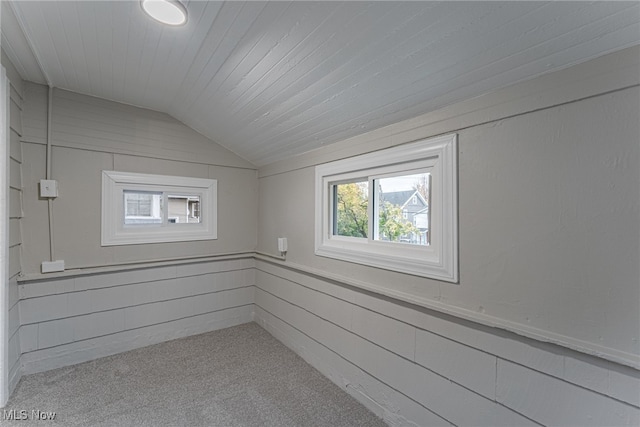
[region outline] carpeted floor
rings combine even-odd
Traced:
[[[251,323],[222,330],[163,343],[81,364],[23,377],[0,418],[7,418],[7,411],[15,410],[14,415],[20,417],[26,413],[28,420],[14,421],[0,421],[0,425],[123,426],[385,426],[383,422],[256,324]],[[53,421],[38,421],[33,419],[32,410],[57,413]]]

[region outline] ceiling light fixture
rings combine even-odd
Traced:
[[[181,2],[176,0],[141,0],[141,6],[145,13],[155,20],[170,26],[179,26],[185,24],[187,21],[187,10]]]

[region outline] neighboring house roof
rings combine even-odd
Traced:
[[[421,211],[425,209],[428,205],[426,201],[422,195],[416,190],[408,190],[404,191],[401,191],[382,193],[380,197],[382,201],[387,201],[394,205],[398,205],[402,207],[402,208],[415,206],[415,209],[410,209],[414,212]],[[410,201],[414,195],[418,197],[418,205],[410,205]]]

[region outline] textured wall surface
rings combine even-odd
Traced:
[[[115,353],[193,334],[206,332],[251,321],[253,316],[254,278],[253,260],[249,258],[227,261],[215,261],[76,276],[64,278],[21,282],[19,289],[20,327],[22,363],[25,374],[33,373],[82,362]]]
[[[10,82],[10,126],[9,131],[10,145],[9,174],[10,172],[9,190],[9,294],[8,330],[9,334],[8,348],[9,362],[9,392],[13,390],[20,378],[20,348],[19,322],[18,291],[17,279],[22,272],[23,230],[23,181],[22,176],[23,158],[22,145],[20,140],[22,133],[23,82],[20,76],[2,50],[2,64],[5,68]]]
[[[476,99],[279,163],[259,169],[259,250],[273,250],[276,237],[285,236],[290,244],[286,263],[258,261],[256,280],[256,320],[393,424],[516,425],[636,425],[640,420],[640,291],[637,261],[640,257],[640,179],[638,49],[629,49]],[[459,133],[459,206],[460,284],[450,284],[315,256],[312,224],[314,216],[314,165],[446,132]],[[403,295],[404,303],[370,292],[374,289],[392,289]],[[412,294],[420,299],[422,306],[410,304]]]
[[[65,260],[66,269],[113,265],[125,262],[170,258],[252,250],[256,247],[257,207],[256,172],[249,163],[190,129],[168,115],[56,89],[54,93],[52,115],[52,178],[59,182],[59,197],[53,201],[53,230],[55,258]],[[101,174],[103,170],[109,170],[218,179],[218,239],[198,242],[101,247],[100,237],[101,217]],[[40,273],[40,262],[48,260],[49,240],[47,202],[38,197],[38,181],[44,178],[46,167],[46,121],[47,87],[30,83],[26,85],[23,143],[25,161],[24,176],[24,205],[29,214],[24,221],[24,269],[26,274]]]

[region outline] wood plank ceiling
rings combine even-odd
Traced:
[[[628,46],[640,44],[640,2],[314,2],[244,2],[184,1],[190,15],[187,25],[175,28],[165,27],[147,18],[137,1],[11,1],[9,11],[16,17],[23,34],[3,24],[3,46],[12,60],[27,79],[86,94],[166,112],[248,160],[260,166],[417,115]]]

